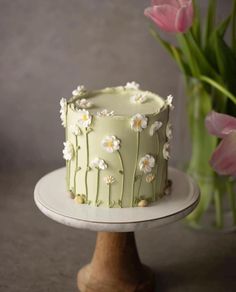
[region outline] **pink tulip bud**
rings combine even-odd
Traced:
[[[208,129],[209,133],[213,135],[218,137],[223,138],[231,132],[234,131],[236,131],[236,118],[232,117],[228,115],[219,113],[212,111],[212,112],[208,114],[205,120],[205,124],[207,129]]]
[[[223,139],[214,152],[211,158],[210,163],[214,170],[221,175],[228,175],[236,177],[236,118],[230,116],[225,114],[221,114],[214,112],[210,112],[206,118],[205,123],[208,130],[210,134],[223,138]]]
[[[213,168],[218,174],[223,175],[227,175],[231,176],[236,177],[236,131],[235,131],[225,137],[221,142],[214,152],[211,158],[210,163]]]
[[[191,27],[193,20],[193,9],[192,0],[152,0],[152,6],[145,9],[144,14],[157,24],[163,31],[177,33],[182,33],[187,31]]]

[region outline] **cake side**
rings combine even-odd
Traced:
[[[158,96],[156,104],[153,114],[149,109],[149,114],[139,113],[134,114],[131,110],[131,114],[126,110],[127,115],[117,115],[110,110],[103,110],[95,114],[95,109],[91,110],[97,100],[93,94],[93,99],[87,98],[87,104],[91,99],[90,109],[81,109],[76,106],[77,101],[83,99],[71,99],[68,104],[65,100],[61,104],[62,108],[61,112],[63,123],[66,129],[66,138],[65,147],[63,151],[67,166],[67,188],[78,203],[87,203],[95,206],[108,207],[130,207],[146,205],[148,203],[156,201],[164,194],[167,183],[167,170],[169,155],[169,141],[171,134],[171,130],[169,122],[169,110],[171,106],[171,98],[164,101]],[[155,95],[148,93],[150,103],[150,96],[155,97]],[[130,105],[132,110],[134,105]],[[113,107],[117,110],[117,106]]]

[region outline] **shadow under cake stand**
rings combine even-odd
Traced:
[[[132,208],[115,208],[111,209],[77,204],[71,199],[68,198],[65,185],[65,168],[58,169],[46,175],[39,180],[35,188],[34,195],[35,202],[38,207],[45,215],[58,222],[72,227],[97,231],[97,238],[95,250],[90,264],[82,268],[78,273],[78,277],[77,282],[80,292],[123,292],[134,291],[151,292],[155,291],[155,278],[153,272],[147,267],[141,263],[136,246],[134,234],[135,231],[153,228],[179,220],[187,215],[197,206],[199,199],[199,188],[191,177],[176,169],[169,167],[168,172],[168,176],[172,183],[172,190],[170,195],[166,195],[156,203],[151,204],[145,208],[138,207]]]

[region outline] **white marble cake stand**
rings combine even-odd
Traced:
[[[65,184],[65,168],[58,169],[46,175],[40,179],[35,188],[34,195],[35,202],[38,207],[45,215],[58,222],[73,227],[98,231],[96,247],[94,253],[91,263],[78,272],[78,287],[81,292],[120,292],[137,291],[148,292],[154,291],[155,283],[153,273],[145,266],[140,262],[135,242],[134,231],[139,230],[152,228],[176,221],[188,215],[196,206],[199,200],[199,189],[195,182],[188,176],[180,171],[170,167],[168,175],[172,182],[172,191],[170,195],[164,197],[156,203],[152,204],[145,208],[119,208],[109,209],[84,205],[77,205],[67,194]]]

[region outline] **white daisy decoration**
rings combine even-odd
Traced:
[[[125,89],[131,89],[138,90],[140,87],[140,85],[134,81],[130,82],[127,82],[125,86]]]
[[[63,158],[68,161],[72,159],[74,155],[74,149],[72,143],[68,141],[67,141],[62,144],[64,144],[64,148],[62,152],[63,154]]]
[[[156,176],[152,173],[148,173],[150,174],[147,174],[146,178],[146,182],[148,183],[152,183],[150,182],[154,181],[155,177]]]
[[[140,132],[144,129],[147,128],[148,120],[146,116],[139,114],[134,115],[131,119],[130,123],[131,129],[132,129],[136,132]]]
[[[152,170],[152,169],[155,165],[155,158],[152,156],[148,154],[145,155],[145,156],[141,158],[139,162],[139,166],[140,170],[144,172],[146,175],[146,173],[150,173]]]
[[[76,103],[78,107],[84,109],[89,108],[93,105],[92,102],[91,103],[88,99],[82,98],[84,99],[77,100]]]
[[[101,144],[102,146],[107,152],[112,153],[120,149],[120,140],[118,139],[114,136],[107,136],[102,140]]]
[[[79,110],[77,111],[78,115],[78,121],[79,125],[85,128],[89,127],[92,121],[92,117],[89,112],[84,109],[83,110]]]
[[[163,155],[164,159],[168,160],[170,157],[170,144],[167,142],[166,142],[163,147]]]
[[[92,165],[90,166],[96,168],[100,170],[104,170],[108,167],[104,160],[103,160],[99,158],[94,158],[96,159],[92,160],[90,165]]]
[[[147,99],[147,97],[145,93],[138,93],[132,96],[131,97],[130,99],[131,103],[137,104],[141,104],[145,102]]]
[[[99,112],[97,112],[97,116],[102,117],[107,117],[114,116],[114,111],[109,111],[106,109],[103,110]]]
[[[67,104],[67,100],[65,98],[61,98],[60,103],[60,116],[62,123],[61,122],[62,126],[66,127],[66,120]]]
[[[71,125],[69,128],[70,131],[73,135],[78,136],[82,134],[82,132],[78,124],[73,124],[75,125]]]
[[[76,97],[82,95],[86,90],[85,91],[85,86],[83,85],[79,85],[76,89],[72,91],[73,98],[74,97]]]
[[[117,180],[113,177],[114,176],[109,175],[104,177],[104,181],[107,185],[112,184]]]
[[[156,132],[162,127],[163,123],[159,121],[155,121],[150,127],[149,132],[150,136],[153,136],[155,133]]]
[[[168,95],[165,101],[165,106],[169,106],[172,111],[174,108],[173,103],[172,105],[173,97],[172,95]]]
[[[169,122],[168,121],[166,128],[166,135],[168,139],[168,140],[172,139],[173,135],[172,134],[172,124]]]

